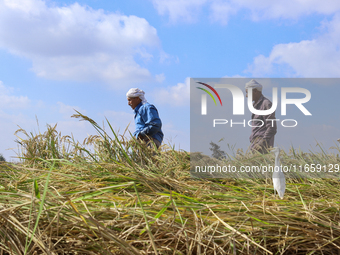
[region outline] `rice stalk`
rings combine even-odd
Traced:
[[[22,145],[21,162],[17,164],[9,163],[0,164],[0,253],[9,254],[31,254],[156,254],[272,254],[337,254],[340,244],[339,183],[335,174],[321,175],[287,175],[287,186],[284,200],[274,198],[271,176],[258,173],[252,175],[206,176],[210,179],[190,177],[190,159],[203,163],[223,163],[196,153],[177,151],[172,147],[163,146],[160,150],[149,149],[135,139],[129,140],[115,132],[113,139],[92,120],[84,118],[101,132],[90,136],[82,144],[68,137],[61,141],[62,136],[52,126],[50,131],[37,134],[19,131],[25,138],[18,139]],[[287,152],[283,150],[281,156],[283,164],[329,163],[338,165],[340,161],[337,155],[325,152],[304,152],[292,148]],[[274,164],[274,155],[252,155],[238,151],[230,160],[237,165]],[[112,125],[108,131],[113,132]],[[29,246],[26,239],[31,240]]]

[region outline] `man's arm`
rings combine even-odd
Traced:
[[[276,119],[275,114],[275,110],[272,114],[264,116],[266,129],[265,133],[263,137],[265,139],[269,139],[274,136],[277,132],[277,125],[275,119]],[[264,103],[264,110],[268,110],[269,109],[272,107],[272,103],[271,102],[266,100]]]
[[[145,123],[145,127],[139,132],[139,135],[144,136],[151,136],[155,134],[161,130],[162,124],[162,123],[159,117],[157,109],[152,105],[149,106],[144,108],[141,114],[143,119]]]

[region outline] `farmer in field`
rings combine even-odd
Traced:
[[[252,114],[252,131],[250,137],[250,148],[253,152],[257,151],[263,154],[268,152],[268,148],[273,147],[274,145],[274,137],[277,132],[277,128],[276,121],[271,121],[271,119],[275,119],[275,110],[272,114],[268,115],[260,115]],[[262,85],[255,80],[253,78],[250,82],[246,83],[245,90],[246,88],[246,97],[248,97],[248,89],[252,87],[253,101],[253,105],[255,109],[260,110],[267,110],[272,107],[272,103],[270,100],[263,96],[262,91]]]
[[[163,133],[161,129],[162,125],[158,112],[155,106],[151,104],[149,104],[145,98],[145,92],[137,88],[131,88],[126,94],[129,106],[134,110],[135,116],[134,118],[135,122],[136,130],[133,134],[136,138],[146,142],[148,146],[152,146],[152,141],[154,142],[157,148],[161,145],[163,138]]]

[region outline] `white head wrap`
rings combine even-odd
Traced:
[[[258,91],[262,91],[262,85],[255,80],[253,79],[247,83],[246,84],[245,88],[248,89],[248,88],[257,89]]]
[[[140,88],[131,88],[127,93],[127,95],[126,93],[127,98],[139,97],[142,101],[142,104],[145,104],[147,101],[144,95],[145,95],[145,92],[144,91],[139,89]]]

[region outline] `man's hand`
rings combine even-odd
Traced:
[[[264,138],[260,140],[259,145],[263,148],[268,148],[268,143],[269,145],[268,141],[269,143],[268,139],[264,139]]]
[[[148,142],[149,140],[150,139],[146,136],[140,134],[138,135],[138,139],[139,139],[143,141]]]

